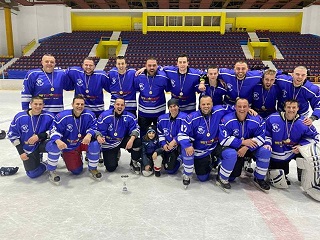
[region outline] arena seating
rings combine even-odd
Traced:
[[[262,38],[269,38],[278,48],[285,59],[277,59],[273,60],[274,65],[278,68],[288,72],[292,72],[295,67],[301,65],[305,66],[310,72],[311,76],[320,76],[320,37],[314,35],[308,34],[293,33],[283,32],[271,32],[265,31],[261,32],[257,31],[257,35]]]

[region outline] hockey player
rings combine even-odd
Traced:
[[[95,113],[96,119],[104,110],[104,102],[103,89],[107,90],[107,84],[108,78],[104,71],[95,71],[95,66],[94,59],[90,57],[86,57],[83,62],[81,67],[72,67],[66,70],[66,74],[71,82],[74,89],[74,96],[80,95],[84,97],[85,101],[85,109],[88,109],[94,113]]]
[[[51,130],[50,141],[47,143],[46,148],[48,152],[48,160],[49,180],[58,184],[60,181],[60,177],[56,172],[59,157],[61,153],[67,168],[72,174],[79,175],[83,170],[82,151],[87,151],[89,173],[92,178],[96,180],[101,180],[102,174],[97,169],[100,149],[100,145],[94,139],[97,133],[96,128],[96,119],[94,113],[89,110],[84,109],[85,101],[82,96],[74,96],[72,103],[72,109],[63,111],[56,115],[53,126]]]
[[[219,76],[225,83],[227,87],[227,93],[225,97],[225,103],[233,105],[238,97],[248,99],[250,105],[252,101],[252,95],[254,86],[260,83],[262,74],[262,72],[257,70],[249,71],[247,63],[243,61],[238,61],[235,65],[233,70],[223,68],[219,70]]]
[[[179,100],[179,106],[180,110],[186,113],[190,113],[196,110],[196,93],[205,90],[205,86],[203,84],[199,85],[200,76],[203,76],[203,71],[188,67],[189,64],[187,56],[184,54],[180,54],[177,59],[177,66],[167,66],[163,68],[170,82],[170,87],[171,97]]]
[[[208,66],[206,75],[203,76],[200,80],[201,83],[205,83],[205,87],[206,87],[205,91],[201,92],[200,97],[200,98],[205,95],[210,96],[213,100],[213,105],[222,105],[224,102],[224,97],[227,93],[227,91],[222,84],[218,79],[219,70],[218,67],[213,65],[213,66]]]
[[[160,175],[160,171],[163,163],[165,171],[169,174],[175,174],[178,170],[180,166],[181,159],[179,159],[181,152],[181,148],[178,142],[178,134],[180,130],[181,126],[185,121],[187,114],[180,111],[179,106],[179,100],[174,98],[173,98],[168,101],[167,105],[170,112],[162,115],[158,118],[157,128],[159,139],[160,144],[164,150],[162,156],[159,156],[155,162],[154,161],[155,166],[154,170],[156,176]]]
[[[146,68],[143,73],[135,77],[134,83],[136,90],[140,92],[139,98],[138,122],[141,129],[141,134],[143,137],[146,133],[148,125],[157,125],[157,118],[161,115],[165,113],[166,107],[165,91],[169,91],[169,82],[164,71],[159,69],[158,70],[157,60],[151,57],[147,59],[146,64]]]
[[[276,71],[271,69],[269,69],[264,72],[262,79],[262,82],[253,87],[253,98],[252,105],[251,107],[263,118],[265,118],[271,114],[276,112],[276,104],[278,97],[280,94],[277,87],[274,83],[275,83],[276,75]]]
[[[97,137],[98,142],[101,144],[104,161],[104,166],[105,164],[107,172],[111,172],[115,171],[118,165],[118,153],[121,147],[127,150],[131,153],[131,163],[130,161],[131,168],[136,174],[140,174],[140,168],[138,162],[141,156],[140,151],[141,145],[141,141],[139,137],[140,130],[135,116],[127,111],[124,111],[125,107],[125,103],[124,99],[118,98],[115,102],[114,109],[110,109],[103,112],[99,117],[97,123],[98,131],[102,134]]]
[[[251,157],[256,156],[256,167],[254,173],[254,183],[260,190],[267,191],[271,188],[264,179],[268,169],[271,151],[263,146],[265,141],[265,126],[262,120],[259,116],[253,116],[249,115],[249,103],[247,99],[239,98],[236,101],[235,109],[237,111],[226,115],[222,118],[219,128],[219,141],[222,147],[224,148],[222,152],[222,159],[217,178],[217,185],[225,189],[230,189],[231,187],[229,180],[234,178],[240,176],[244,163],[244,157],[247,156]]]
[[[148,127],[147,133],[142,139],[142,175],[148,177],[146,176],[151,176],[153,173],[153,167],[155,172],[155,176],[159,177],[160,175],[160,169],[153,163],[156,163],[158,157],[162,157],[160,156],[163,151],[163,150],[160,146],[158,137],[157,136],[156,131],[153,127],[153,125],[152,125]]]
[[[183,183],[185,186],[190,184],[190,177],[192,174],[194,169],[199,180],[203,182],[208,180],[209,176],[215,156],[219,156],[221,151],[221,147],[218,142],[218,129],[221,118],[226,114],[234,110],[228,105],[224,106],[218,105],[213,107],[211,96],[203,96],[200,100],[200,110],[199,110],[188,115],[185,122],[181,126],[180,132],[178,134],[178,141],[181,145],[181,152],[183,160],[184,168]]]
[[[25,111],[20,112],[16,115],[11,123],[8,134],[8,138],[16,148],[19,154],[24,166],[27,176],[31,178],[36,178],[43,174],[46,170],[46,165],[41,162],[41,158],[40,153],[46,152],[45,147],[48,136],[49,130],[53,123],[54,115],[51,113],[43,110],[44,106],[44,101],[42,97],[38,96],[34,96],[31,100],[30,105],[31,108]]]
[[[55,114],[63,110],[64,107],[63,102],[63,90],[72,90],[72,86],[70,85],[66,75],[64,71],[60,69],[55,69],[55,65],[56,63],[55,59],[52,55],[46,54],[42,58],[42,69],[34,69],[29,71],[25,77],[23,83],[23,88],[21,94],[22,109],[27,110],[29,106],[30,101],[33,96],[40,96],[44,98],[44,110],[49,111]]]
[[[307,69],[303,66],[299,66],[294,69],[292,76],[288,75],[281,75],[277,76],[276,84],[281,92],[277,106],[279,111],[284,111],[284,104],[286,100],[296,99],[299,104],[299,109],[298,114],[305,117],[304,122],[307,125],[311,125],[313,121],[318,119],[320,116],[320,98],[319,87],[315,85],[307,80]],[[309,112],[309,103],[313,111],[312,115],[308,118]]]
[[[110,108],[113,108],[116,98],[122,98],[126,101],[126,106],[125,111],[130,112],[136,116],[137,107],[136,94],[136,90],[134,86],[134,81],[136,70],[131,68],[127,69],[126,59],[122,56],[118,56],[116,59],[116,66],[109,71],[108,76],[107,90],[111,95],[110,104]]]
[[[266,120],[266,144],[272,150],[269,169],[275,169],[275,171],[271,170],[269,172],[270,183],[274,186],[280,188],[287,188],[291,181],[286,181],[284,177],[289,173],[289,163],[292,159],[296,158],[299,153],[299,146],[308,144],[318,142],[319,135],[313,125],[309,126],[304,124],[305,117],[298,115],[299,105],[297,100],[293,99],[291,100],[286,100],[284,104],[284,112],[276,113],[269,116]]]

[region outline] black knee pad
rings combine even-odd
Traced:
[[[210,155],[200,159],[194,159],[194,161],[195,171],[197,175],[204,175],[208,174],[211,170],[210,163],[211,165],[211,160]]]

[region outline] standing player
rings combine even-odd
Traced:
[[[85,100],[85,109],[88,109],[94,113],[98,117],[104,110],[104,102],[103,89],[108,90],[106,89],[108,78],[103,71],[95,71],[95,64],[93,58],[89,57],[86,57],[83,62],[82,67],[72,67],[67,70],[66,74],[70,80],[73,86],[75,91],[74,96],[81,95]]]
[[[307,69],[303,66],[299,66],[294,69],[292,76],[288,75],[281,75],[277,76],[276,84],[281,92],[279,97],[278,110],[283,112],[284,108],[284,104],[286,100],[296,99],[299,103],[299,107],[298,114],[305,116],[304,123],[307,125],[311,125],[313,121],[319,119],[320,115],[320,98],[319,87],[313,84],[307,80]],[[313,111],[312,115],[308,119],[309,111],[309,103]]]
[[[29,106],[30,99],[34,96],[39,96],[43,97],[44,101],[44,110],[51,112],[55,114],[63,110],[64,107],[63,102],[63,90],[72,90],[72,85],[71,87],[64,71],[60,69],[55,69],[56,62],[54,57],[48,54],[44,54],[42,58],[42,69],[35,69],[28,71],[23,82],[23,88],[21,94],[22,109],[27,110]]]
[[[155,176],[160,176],[160,171],[163,163],[165,169],[168,174],[175,174],[178,170],[180,166],[180,161],[178,159],[181,153],[181,148],[178,142],[178,134],[180,130],[181,126],[185,121],[187,114],[179,110],[179,99],[172,98],[167,102],[169,113],[164,114],[158,117],[157,129],[159,137],[159,141],[161,146],[164,150],[162,156],[158,156],[157,160],[154,163]]]
[[[276,113],[269,116],[266,120],[266,143],[272,151],[271,156],[269,169],[271,169],[269,176],[272,185],[276,187],[285,188],[290,184],[290,181],[283,178],[289,173],[289,162],[299,154],[299,146],[308,144],[318,142],[319,136],[314,126],[308,126],[304,124],[305,117],[298,115],[299,108],[299,104],[297,100],[293,99],[291,100],[286,100],[284,104],[284,112]],[[274,181],[277,177],[279,181]]]
[[[238,61],[235,65],[233,70],[223,68],[219,70],[219,76],[225,83],[227,87],[227,94],[225,97],[225,103],[232,105],[234,105],[237,98],[244,98],[248,100],[250,105],[252,102],[252,95],[254,86],[260,83],[261,79],[262,73],[263,72],[255,70],[250,72],[248,69],[247,63],[243,61]]]
[[[118,153],[121,147],[123,148],[131,153],[131,163],[130,161],[131,170],[137,174],[140,174],[140,168],[138,164],[141,154],[140,155],[141,141],[139,135],[140,131],[137,122],[136,117],[132,114],[126,111],[124,111],[125,107],[125,100],[120,98],[115,101],[114,109],[110,109],[103,112],[99,117],[97,123],[98,131],[102,134],[97,137],[98,142],[101,144],[104,161],[104,166],[105,164],[107,172],[111,172],[115,171],[118,166],[118,159],[119,161]]]
[[[271,114],[276,112],[276,104],[280,93],[275,85],[276,71],[271,69],[269,69],[264,72],[262,79],[262,83],[257,84],[253,89],[253,98],[252,105],[251,107],[263,118],[265,118]]]
[[[169,91],[169,82],[164,71],[158,69],[157,60],[151,57],[146,60],[146,68],[143,73],[135,77],[135,86],[136,90],[140,92],[139,98],[138,122],[141,129],[141,135],[143,136],[146,134],[148,125],[157,125],[157,120],[159,116],[165,113],[166,107],[165,91]]]
[[[52,113],[43,110],[44,106],[44,102],[43,97],[35,96],[31,98],[30,107],[32,108],[18,113],[14,118],[10,126],[8,134],[8,138],[16,148],[24,165],[25,170],[28,177],[33,178],[39,177],[41,175],[46,171],[46,166],[41,161],[40,153],[46,152],[45,148],[46,142],[48,135],[49,130],[52,125],[54,117]]]
[[[253,116],[249,115],[249,103],[247,99],[239,98],[236,102],[235,108],[236,112],[225,115],[221,121],[219,129],[219,141],[222,147],[224,148],[222,152],[222,159],[217,178],[217,185],[225,189],[230,189],[231,187],[228,179],[240,176],[244,163],[244,157],[247,156],[251,157],[256,156],[256,167],[254,173],[254,183],[260,190],[267,191],[271,188],[264,179],[267,172],[271,153],[269,149],[263,147],[265,140],[265,125],[259,116]]]
[[[196,93],[198,89],[202,91],[206,89],[203,84],[199,85],[200,76],[203,75],[203,71],[191,68],[187,65],[189,64],[187,56],[184,53],[178,56],[177,62],[177,66],[168,66],[163,68],[166,74],[170,81],[170,90],[172,98],[179,99],[179,107],[182,112],[190,113],[196,110]]]
[[[93,179],[98,180],[103,176],[97,169],[100,147],[97,141],[93,140],[96,136],[96,119],[94,113],[89,110],[84,109],[85,101],[82,96],[74,96],[72,104],[72,109],[63,111],[55,116],[54,124],[52,128],[50,141],[47,143],[46,148],[48,152],[48,160],[49,180],[57,184],[60,182],[60,177],[56,172],[59,157],[61,152],[67,168],[72,174],[79,175],[83,170],[82,151],[87,151],[87,156],[89,161],[88,166],[90,175]]]
[[[224,97],[227,93],[227,91],[218,79],[219,70],[218,67],[213,65],[214,66],[209,66],[207,69],[207,74],[201,78],[200,82],[205,84],[205,91],[201,92],[200,97],[200,98],[205,95],[206,95],[211,97],[213,101],[213,105],[222,105],[224,102]]]
[[[113,108],[116,98],[122,98],[126,101],[126,106],[125,111],[130,112],[136,116],[137,107],[136,94],[136,90],[134,87],[134,80],[136,71],[133,68],[127,69],[126,59],[122,56],[118,56],[116,59],[116,66],[109,71],[108,75],[108,79],[107,90],[111,95],[110,104],[110,108]]]

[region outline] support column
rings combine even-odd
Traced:
[[[14,57],[14,51],[13,40],[12,25],[11,16],[11,12],[10,8],[6,7],[4,7],[5,21],[6,32],[7,46],[7,52],[10,57]]]

